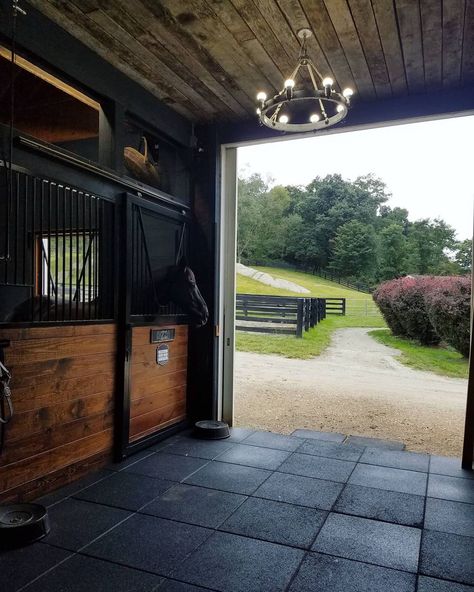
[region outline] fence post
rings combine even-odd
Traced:
[[[345,316],[346,314],[346,300],[344,297],[342,300],[342,316]]]
[[[304,300],[302,299],[298,299],[297,306],[297,320],[296,333],[296,337],[301,338],[303,337],[304,317]]]

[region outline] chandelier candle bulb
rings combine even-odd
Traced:
[[[346,99],[350,99],[354,93],[352,89],[351,88],[348,88],[344,89],[342,94]]]
[[[264,102],[267,98],[267,96],[265,92],[259,92],[256,97],[258,101]]]
[[[310,117],[310,122],[312,123],[316,123],[320,120],[320,116],[317,114],[312,114]]]
[[[332,87],[332,86],[334,83],[333,79],[329,77],[327,77],[323,79],[322,83],[324,87]]]
[[[338,113],[342,112],[344,109],[344,107],[343,106],[339,104],[336,109]]]
[[[289,88],[293,89],[295,85],[295,81],[292,79],[287,79],[284,83],[284,87],[288,89]]]
[[[279,122],[283,124],[287,124],[289,121],[289,117],[286,115],[281,115],[279,118]]]

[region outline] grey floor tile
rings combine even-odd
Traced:
[[[254,433],[256,430],[252,428],[232,427],[230,430],[230,437],[224,440],[227,442],[240,442]]]
[[[207,460],[191,457],[186,457],[160,452],[152,455],[126,468],[125,471],[140,474],[171,481],[181,481],[194,472],[206,464]]]
[[[253,496],[279,501],[326,510],[330,510],[335,502],[343,487],[343,484],[339,483],[290,474],[275,472],[260,486]]]
[[[474,588],[470,586],[465,585],[432,578],[424,576],[418,576],[418,586],[417,591],[420,592],[473,592]]]
[[[131,515],[128,511],[74,499],[66,499],[50,508],[48,512],[51,528],[50,534],[43,538],[42,542],[70,550],[77,550],[87,544]]]
[[[455,581],[460,583],[474,585],[474,560],[472,538],[465,537],[457,535],[426,530],[423,534],[421,553],[420,573],[422,574]]]
[[[403,451],[399,451],[371,448],[367,448],[360,459],[360,462],[370,464],[422,472],[427,472],[429,464],[429,455]]]
[[[396,524],[391,524],[358,517],[338,514],[330,514],[314,543],[313,550],[328,554],[382,566],[417,573],[419,550],[421,535],[421,530]]]
[[[45,572],[69,557],[71,554],[63,549],[56,548],[45,544],[36,543],[25,547],[9,551],[4,551],[0,553],[0,592],[15,592]]]
[[[321,479],[339,482],[346,482],[355,466],[355,462],[351,462],[308,455],[304,454],[294,453],[279,467],[278,471],[294,474]]]
[[[344,434],[333,432],[325,432],[307,429],[297,429],[291,433],[291,437],[297,437],[305,439],[313,439],[326,441],[333,442],[342,443],[346,437]]]
[[[109,469],[116,471],[116,472],[125,470],[132,465],[144,459],[153,455],[155,451],[153,449],[154,447],[144,449],[129,456],[129,457],[122,461],[109,465]]]
[[[325,519],[328,512],[259,498],[249,498],[221,525],[220,530],[290,546],[305,548],[310,548]]]
[[[122,590],[128,592],[154,592],[161,582],[161,578],[157,576],[82,555],[75,555],[28,586],[24,592],[116,592]]]
[[[212,461],[185,480],[186,483],[246,495],[250,495],[271,475],[270,471],[228,463],[224,463]]]
[[[213,535],[177,569],[174,575],[177,579],[186,581],[193,584],[227,592],[281,592],[286,588],[305,554],[302,550],[286,547],[272,543],[243,537],[226,533],[218,532]]]
[[[427,498],[426,502],[425,521],[424,525],[426,529],[467,536],[474,537],[474,505],[434,498]],[[471,542],[474,546],[474,541]]]
[[[212,528],[216,528],[241,504],[245,501],[246,496],[207,488],[183,484],[177,484],[143,508],[140,512],[147,514]]]
[[[425,495],[426,490],[427,474],[418,472],[379,466],[362,464],[358,464],[356,467],[349,480],[349,484],[359,485],[417,495]]]
[[[428,496],[443,499],[474,504],[474,481],[467,479],[434,474],[429,474],[428,491]]]
[[[364,449],[359,447],[350,446],[321,440],[309,440],[304,442],[297,451],[299,453],[319,456],[341,460],[358,461]]]
[[[289,592],[415,592],[415,575],[382,567],[315,553],[306,556],[298,573],[290,586]]]
[[[247,445],[253,445],[277,449],[280,450],[292,452],[296,450],[302,443],[300,439],[293,437],[275,433],[258,431],[246,438],[243,442]]]
[[[35,502],[43,505],[49,507],[73,495],[92,484],[114,475],[114,471],[106,469],[102,469],[92,473],[84,478],[74,481],[58,489],[35,500]]]
[[[156,592],[200,592],[207,591],[210,589],[181,582],[174,580],[165,579],[164,581]]]
[[[357,436],[348,436],[346,440],[345,439],[345,444],[350,445],[370,447],[381,448],[391,450],[404,450],[405,444],[401,442],[382,439],[376,438]]]
[[[166,481],[124,471],[115,474],[111,477],[95,484],[81,491],[74,496],[75,498],[130,510],[137,510],[144,505],[148,503],[168,489],[175,483],[171,481]]]
[[[81,551],[82,553],[124,565],[132,568],[145,570],[160,575],[167,576],[193,551],[206,540],[212,531],[208,529],[141,514],[135,514],[129,519]]]
[[[166,449],[166,453],[194,457],[211,460],[215,458],[227,450],[229,450],[234,444],[226,439],[222,440],[209,441],[190,437],[186,437],[176,441],[168,446]]]
[[[232,448],[218,456],[217,460],[221,462],[225,462],[271,470],[276,470],[288,457],[292,453],[274,449],[255,446],[251,446],[243,444],[234,444]]]
[[[461,464],[461,459],[459,458],[438,456],[431,456],[430,472],[432,473],[468,479],[474,479],[474,471],[462,469]]]
[[[368,518],[410,526],[419,527],[423,526],[424,497],[420,496],[355,485],[347,484],[344,490],[338,499],[334,507],[334,511]]]

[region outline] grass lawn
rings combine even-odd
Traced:
[[[259,353],[275,354],[290,358],[307,359],[318,355],[327,348],[330,342],[332,333],[337,329],[347,327],[371,327],[375,328],[386,327],[385,322],[373,303],[371,295],[344,287],[334,282],[301,272],[268,267],[256,267],[256,269],[266,272],[275,277],[292,281],[310,290],[312,296],[321,297],[339,297],[347,299],[347,315],[343,317],[330,315],[314,328],[304,333],[301,339],[291,336],[236,332],[236,348],[240,351],[249,351]],[[277,295],[286,296],[304,296],[289,291],[271,287],[250,278],[237,274],[237,293]],[[372,314],[362,314],[367,307]]]
[[[427,346],[421,345],[415,341],[400,337],[394,336],[387,329],[370,331],[370,335],[379,342],[383,344],[400,350],[403,354],[398,358],[403,364],[419,370],[429,371],[440,375],[459,378],[467,378],[468,374],[468,360],[452,348],[441,346]]]

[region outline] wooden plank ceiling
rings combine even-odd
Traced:
[[[310,27],[314,35],[309,41],[309,53],[322,74],[333,76],[339,89],[349,86],[356,90],[358,100],[368,101],[461,86],[474,82],[474,0],[29,0],[31,4],[174,109],[193,121],[236,120],[254,116],[256,91],[277,92],[295,65],[299,47],[297,30]]]

